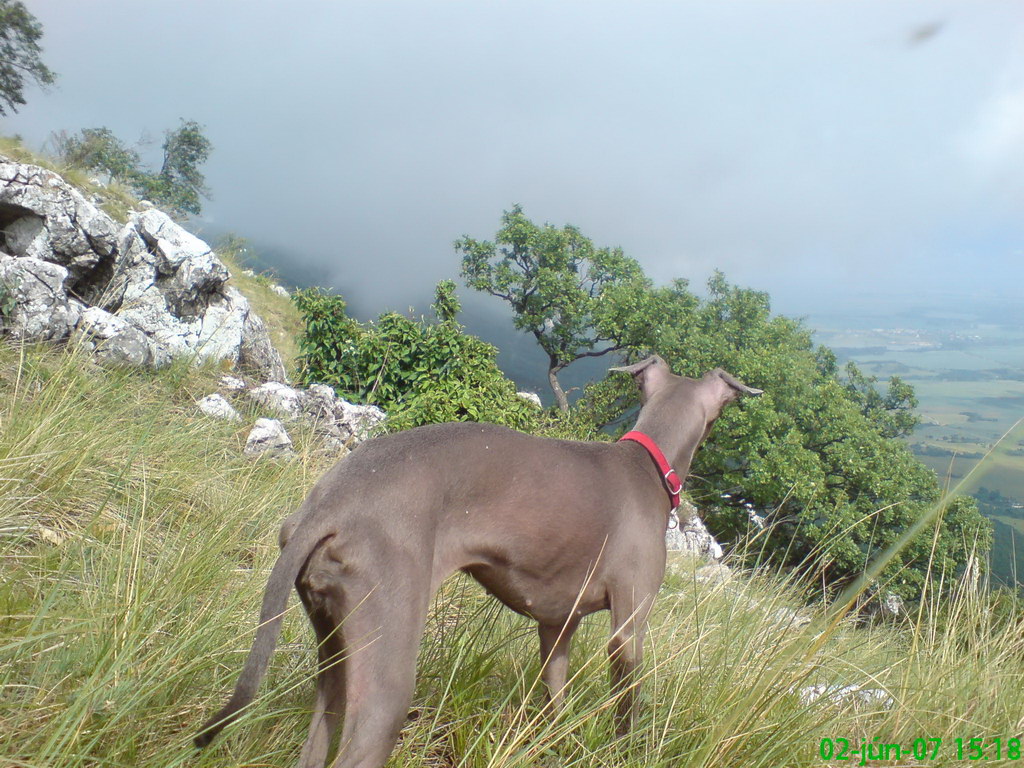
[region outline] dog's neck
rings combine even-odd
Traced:
[[[646,434],[655,441],[680,478],[687,476],[693,457],[703,437],[707,425],[702,408],[687,408],[683,422],[670,423],[659,416],[658,409],[644,406],[634,428]]]

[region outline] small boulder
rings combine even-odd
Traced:
[[[150,208],[132,217],[134,226],[150,248],[156,252],[157,258],[156,266],[161,274],[172,275],[188,260],[193,259],[204,261],[213,253],[207,244],[178,225],[166,214],[156,208]],[[222,283],[228,278],[225,273]]]
[[[302,396],[299,391],[280,382],[271,381],[249,390],[249,396],[262,406],[290,419],[300,417],[302,410]]]
[[[515,393],[520,397],[534,405],[538,408],[542,408],[542,403],[539,395],[533,392],[523,391]]]
[[[254,311],[247,311],[242,327],[238,358],[239,367],[258,375],[268,381],[288,382],[286,371],[280,354],[273,345],[263,320]],[[236,289],[229,287],[225,292],[230,296],[241,296]]]
[[[0,329],[8,331],[17,339],[27,341],[61,340],[67,337],[80,320],[83,307],[81,303],[69,298],[64,287],[70,271],[61,265],[29,257],[18,258],[0,252]]]
[[[798,693],[801,703],[807,705],[820,699],[834,705],[845,705],[852,704],[857,710],[868,709],[874,710],[885,709],[891,709],[894,705],[894,699],[886,690],[879,688],[866,688],[858,684],[844,685],[827,685],[817,684],[801,688]]]
[[[344,425],[350,431],[356,442],[360,442],[369,438],[375,429],[384,423],[387,417],[383,410],[373,405],[360,405],[351,403],[339,397],[338,401],[340,414],[338,422]]]
[[[367,439],[376,427],[385,421],[386,416],[382,410],[373,405],[356,405],[338,397],[331,386],[323,384],[312,384],[302,395],[302,411],[313,425],[316,431],[330,448],[341,448]]]
[[[244,450],[245,455],[254,457],[259,456],[266,456],[271,458],[292,456],[292,442],[280,420],[262,418],[257,420],[247,438]]]
[[[214,418],[232,421],[240,421],[241,417],[231,404],[220,394],[214,393],[198,400],[197,405],[202,412]]]
[[[245,381],[238,377],[227,375],[223,375],[220,379],[219,386],[226,391],[237,393],[243,391],[247,388]]]
[[[146,335],[123,319],[98,307],[89,307],[83,311],[81,320],[76,330],[75,337],[80,340],[99,362],[110,365],[148,366],[152,364],[154,353],[150,342]]]

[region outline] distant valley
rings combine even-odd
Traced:
[[[1017,299],[994,296],[956,297],[937,294],[914,297],[910,302],[877,299],[855,306],[853,297],[842,305],[808,314],[807,321],[816,330],[815,339],[833,348],[842,360],[854,360],[865,372],[884,380],[895,374],[914,386],[923,422],[908,439],[915,454],[951,486],[961,480],[1024,415],[1024,310]],[[996,525],[992,560],[994,581],[1024,583],[1024,426],[1017,428],[990,457],[967,491],[979,498],[981,509]]]

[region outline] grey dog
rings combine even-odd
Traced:
[[[279,554],[264,595],[257,633],[234,692],[226,706],[206,724],[195,742],[203,747],[254,698],[278,638],[282,617],[293,582],[318,636],[320,662],[312,721],[299,768],[319,768],[325,764],[333,731],[344,716],[335,768],[381,768],[393,749],[413,696],[417,653],[432,596],[446,578],[459,569],[471,575],[506,606],[538,621],[543,678],[555,707],[560,704],[567,675],[570,640],[583,615],[610,608],[612,629],[609,647],[612,688],[617,695],[616,730],[621,734],[631,727],[635,710],[635,670],[641,659],[646,620],[663,578],[666,560],[665,531],[694,454],[726,404],[740,396],[761,394],[718,368],[696,380],[674,375],[659,356],[619,369],[634,376],[642,405],[635,430],[647,438],[614,443],[568,441],[531,436],[493,425],[466,423],[431,425],[367,441],[327,472],[315,485],[301,506],[281,525]]]

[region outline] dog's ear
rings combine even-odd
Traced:
[[[628,366],[610,368],[609,371],[617,371],[626,372],[632,375],[639,389],[641,404],[645,404],[649,398],[663,386],[672,374],[668,365],[659,355],[652,355],[644,360]]]
[[[710,379],[722,382],[727,386],[722,388],[722,394],[725,402],[729,402],[736,399],[741,395],[752,396],[758,396],[763,394],[763,390],[747,386],[742,382],[727,372],[720,368],[716,368],[706,373],[703,378],[706,380]]]

